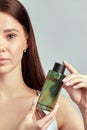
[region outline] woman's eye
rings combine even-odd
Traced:
[[[14,34],[10,34],[6,37],[9,39],[13,39],[17,36]]]

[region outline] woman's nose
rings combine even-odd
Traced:
[[[0,48],[0,53],[3,52],[5,52],[5,49],[1,47]]]
[[[5,45],[3,39],[2,41],[0,37],[0,53],[3,52],[5,52]]]

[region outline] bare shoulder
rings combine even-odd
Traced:
[[[59,126],[60,130],[68,130],[66,129],[74,130],[72,129],[77,130],[84,130],[82,118],[81,118],[80,114],[73,105],[68,98],[65,97],[60,95],[58,100],[59,106],[58,113],[57,111],[56,117],[58,124],[58,128]]]

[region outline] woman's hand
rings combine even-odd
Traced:
[[[87,75],[84,75],[77,72],[74,67],[72,67],[69,63],[65,62],[63,62],[64,64],[71,74],[67,76],[65,76],[67,77],[63,79],[63,84],[64,82],[63,86],[67,91],[74,102],[76,102],[81,112],[83,117],[85,130],[87,130]]]
[[[80,109],[81,110],[85,110],[86,109],[87,111],[87,75],[84,75],[77,72],[74,67],[72,67],[69,63],[65,62],[63,62],[63,63],[69,71],[71,74],[67,76],[63,80],[64,86],[63,84],[64,87],[68,92],[73,101],[76,102]]]
[[[46,114],[43,118],[40,114],[37,114],[39,113],[35,114],[36,112],[36,103],[33,103],[31,107],[32,108],[30,108],[28,113],[22,121],[21,121],[16,130],[31,130],[29,129],[34,130],[47,130],[48,127],[51,123],[55,117],[55,115],[58,109],[58,104],[56,104],[53,110],[47,115]]]

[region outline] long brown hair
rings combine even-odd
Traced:
[[[28,35],[27,43],[28,45],[28,50],[27,48],[26,53],[23,54],[22,63],[22,70],[24,82],[30,87],[36,89],[41,90],[42,87],[45,80],[45,76],[43,70],[40,60],[38,53],[38,52],[37,48],[34,34],[31,22],[28,14],[27,11],[23,5],[17,0],[0,0],[0,11],[6,13],[7,13],[14,17],[23,27],[25,31]]]

